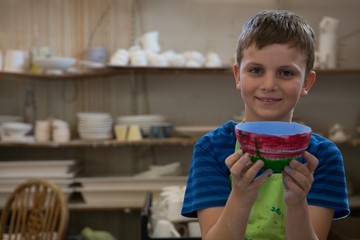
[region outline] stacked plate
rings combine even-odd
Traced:
[[[197,126],[193,125],[195,126],[176,126],[174,129],[175,132],[181,136],[187,137],[198,138],[211,131],[217,128],[218,126],[213,125],[205,126],[207,125],[201,126]]]
[[[80,182],[81,186],[74,189],[79,192],[80,192],[87,204],[114,204],[114,206],[138,207],[142,207],[147,192],[150,191],[154,194],[154,198],[158,200],[160,192],[166,187],[171,186],[184,186],[187,181],[187,176],[165,176],[157,178],[149,178],[145,177],[143,178],[126,176],[120,177],[116,177],[95,177],[79,178],[75,179],[76,184]]]
[[[82,112],[77,114],[78,120],[78,129],[79,135],[81,139],[92,140],[100,140],[109,139],[113,138],[113,120],[110,114],[106,113],[100,113]]]
[[[0,115],[0,125],[4,124],[2,123],[11,122],[23,122],[23,118],[22,116],[8,115]]]
[[[136,115],[118,116],[116,120],[117,125],[118,124],[133,125],[137,125],[141,127],[142,132],[145,136],[149,136],[151,127],[156,126],[167,126],[171,125],[164,116],[155,114],[151,115]]]
[[[60,187],[66,196],[69,197],[73,190],[69,185],[73,183],[75,175],[77,165],[75,160],[43,160],[39,161],[0,161],[0,206],[2,206],[10,193],[21,183],[26,182],[27,180],[36,178],[47,179],[51,181],[55,184]]]

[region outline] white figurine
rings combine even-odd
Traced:
[[[349,135],[346,133],[346,129],[341,125],[339,123],[335,123],[333,127],[330,128],[329,133],[329,139],[334,142],[338,143],[342,143],[348,140],[349,139]]]

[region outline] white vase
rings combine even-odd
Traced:
[[[319,67],[322,68],[336,68],[337,66],[337,36],[336,36],[339,23],[337,19],[329,17],[325,17],[321,20],[320,25],[319,48]]]

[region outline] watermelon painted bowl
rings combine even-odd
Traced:
[[[301,124],[290,122],[285,122],[267,121],[265,122],[250,122],[237,124],[235,128],[235,133],[242,150],[250,155],[252,161],[263,160],[265,164],[263,169],[272,169],[274,173],[282,172],[285,166],[289,164],[290,161],[301,156],[307,148],[311,137],[312,131],[310,127]]]

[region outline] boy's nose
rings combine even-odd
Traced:
[[[265,76],[264,76],[261,82],[261,89],[264,90],[268,91],[272,91],[276,90],[278,86],[277,87],[277,82],[275,77],[273,76],[267,75]]]

